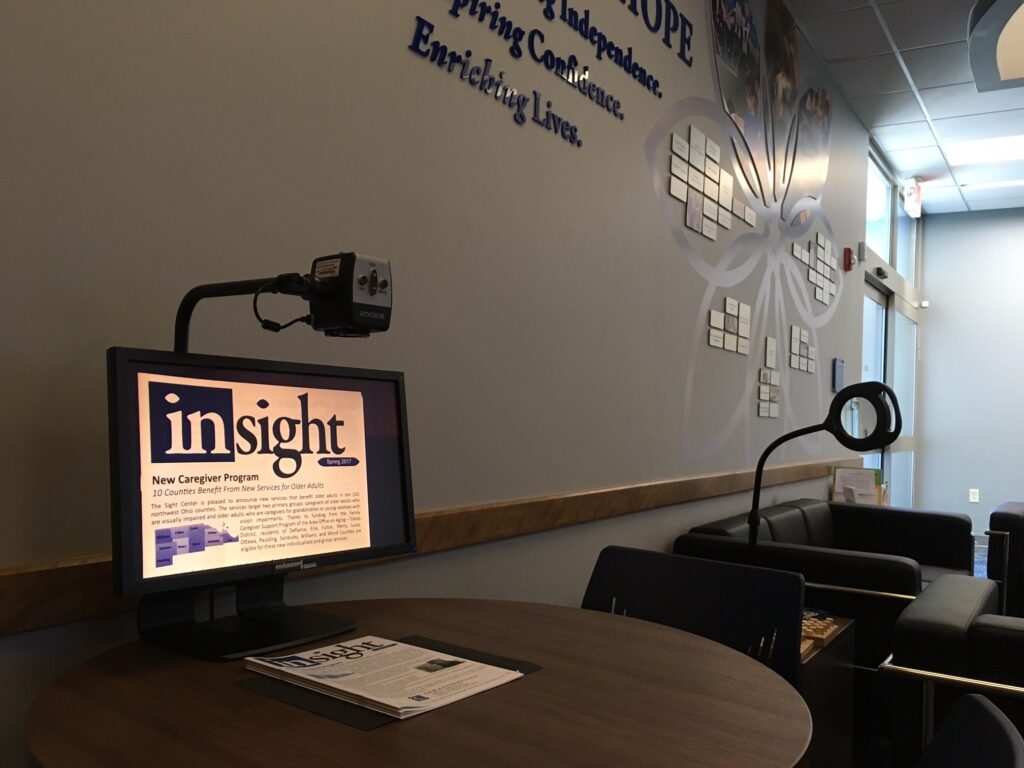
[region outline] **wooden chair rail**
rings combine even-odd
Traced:
[[[421,512],[416,517],[418,554],[443,551],[669,506],[752,490],[754,472],[746,470],[606,489]],[[112,593],[112,565],[109,553],[0,570],[0,636],[112,615],[134,609],[135,600],[115,598]],[[772,467],[765,471],[763,485],[770,486],[822,478],[831,475],[833,461]],[[345,565],[315,570],[315,574],[355,566]],[[357,566],[372,567],[373,563]]]

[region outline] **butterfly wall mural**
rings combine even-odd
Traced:
[[[715,386],[705,379],[715,375],[714,366],[700,365],[699,348],[708,345],[708,317],[738,285],[757,284],[752,303],[750,354],[746,359],[745,396],[732,413],[724,413],[718,434],[684,446],[686,455],[713,455],[734,442],[736,434],[750,436],[749,422],[756,418],[756,401],[766,341],[779,344],[781,356],[787,361],[792,327],[805,329],[808,348],[818,348],[818,334],[835,314],[843,283],[832,248],[833,230],[822,203],[828,177],[832,132],[832,105],[826,81],[814,67],[802,67],[800,32],[782,0],[709,0],[708,35],[713,42],[714,98],[688,96],[670,106],[655,126],[645,145],[646,159],[664,217],[682,256],[706,285],[692,329],[683,397],[684,415],[697,405],[694,393]],[[717,133],[715,148],[720,144],[720,173],[735,180],[735,205],[719,201],[726,226],[702,232],[685,223],[694,206],[680,214],[679,179],[672,180],[682,163],[678,155],[681,138],[700,125],[699,135]],[[823,387],[816,387],[818,401],[799,411],[788,381],[809,372],[783,367],[782,415],[785,425],[805,422],[807,409],[817,412],[825,405]],[[741,216],[725,218],[727,208],[733,207]],[[665,183],[671,153],[673,176]],[[828,245],[828,258],[822,259],[824,243]]]

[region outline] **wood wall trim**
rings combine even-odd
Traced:
[[[416,515],[418,555],[484,543],[679,504],[752,490],[754,471],[746,470],[560,495],[467,506],[423,512]],[[102,554],[0,569],[0,636],[113,615],[134,609],[135,599],[116,599],[112,594],[112,567],[110,554]],[[763,483],[765,487],[828,477],[835,462],[818,462],[767,468]],[[318,575],[332,569],[318,569]]]
[[[0,635],[13,634],[52,626],[108,616],[134,609],[135,599],[121,599],[114,597],[111,557],[107,554],[32,565],[21,569],[0,569]]]
[[[523,500],[460,507],[419,514],[416,519],[419,553],[433,552],[482,543],[679,504],[749,491],[753,488],[754,471],[742,471]],[[832,463],[813,463],[770,468],[765,471],[763,486],[779,485],[830,476]]]

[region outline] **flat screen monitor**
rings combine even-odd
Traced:
[[[283,578],[290,573],[415,551],[415,537],[403,377],[402,373],[112,347],[108,352],[113,560],[117,594],[140,597],[139,618],[142,636],[203,656],[231,657],[278,648],[339,633],[352,624],[324,614],[284,606]],[[228,585],[236,587],[237,612],[221,621],[194,621],[195,594]]]

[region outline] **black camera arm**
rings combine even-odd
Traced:
[[[183,353],[188,351],[190,321],[194,310],[199,301],[210,298],[249,295],[256,297],[263,293],[278,293],[297,296],[308,299],[311,292],[312,277],[293,273],[285,273],[278,276],[258,279],[207,284],[197,286],[188,291],[180,302],[175,319],[174,344],[174,352]],[[259,318],[262,326],[269,330],[281,330],[284,326]]]

